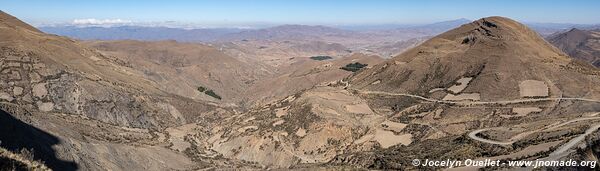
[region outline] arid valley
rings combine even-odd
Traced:
[[[203,28],[189,29],[147,26],[34,26],[5,11],[0,11],[0,170],[595,170],[600,152],[600,25],[569,25],[529,23],[503,16],[487,16],[471,19],[458,19],[421,24],[373,29],[302,24],[285,24],[259,28]],[[452,167],[428,166],[426,161],[499,161],[500,165],[460,166]],[[537,167],[526,165],[509,165],[508,161],[563,161],[575,160],[579,166],[548,165]]]

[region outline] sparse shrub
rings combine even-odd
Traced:
[[[33,149],[30,149],[22,148],[20,151],[21,156],[25,159],[28,160],[33,161],[34,159],[34,154]]]
[[[207,90],[204,92],[205,94],[217,99],[221,100],[221,97],[214,92],[215,91],[209,90]]]
[[[210,96],[219,100],[223,99],[222,98],[212,90],[202,86],[198,86],[197,89],[200,92]]]
[[[315,60],[316,60],[320,61],[334,59],[330,56],[314,56],[310,57],[310,59]]]
[[[29,150],[24,148],[17,153],[12,152],[0,147],[0,170],[38,170],[42,171],[51,170],[47,166],[43,164],[43,162],[38,160],[34,160],[33,153],[33,149]]]
[[[361,69],[367,66],[369,64],[364,64],[357,62],[353,63],[351,63],[346,65],[346,66],[339,68],[341,69],[353,72],[356,72]]]
[[[208,89],[202,86],[200,86],[196,89],[200,92],[204,92]]]

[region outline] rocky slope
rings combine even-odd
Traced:
[[[4,170],[36,170],[45,171],[50,170],[50,169],[39,161],[34,161],[29,154],[25,153],[14,153],[3,148],[0,148],[0,167]]]
[[[73,170],[77,169],[92,170],[122,170],[126,169],[141,170],[189,169],[198,166],[182,153],[170,150],[169,144],[162,133],[165,128],[198,121],[208,126],[212,119],[228,116],[224,109],[211,103],[187,99],[161,90],[159,84],[140,75],[136,70],[67,38],[45,34],[3,12],[0,15],[0,49],[0,100],[2,112],[0,138],[2,142],[1,146],[14,151],[24,148],[33,148],[37,159],[44,161],[51,168],[57,170]]]
[[[424,96],[429,96],[436,93],[430,91],[437,88],[449,88],[461,79],[470,79],[467,83],[469,86],[460,91],[467,93],[477,93],[480,100],[502,100],[519,98],[523,95],[516,91],[520,84],[527,80],[535,80],[544,82],[549,90],[548,96],[555,97],[565,96],[574,97],[597,97],[599,89],[594,86],[587,86],[589,81],[596,81],[588,75],[598,75],[597,70],[573,61],[565,54],[545,41],[536,33],[525,26],[509,19],[499,17],[483,18],[472,23],[464,25],[435,37],[412,49],[384,63],[380,64],[349,79],[352,88],[368,90],[418,94]],[[380,84],[371,84],[379,80]],[[452,94],[459,94],[455,90]]]
[[[349,89],[361,95],[373,110],[386,113],[390,120],[398,120],[419,131],[413,132],[412,144],[405,147],[397,146],[365,152],[358,152],[339,155],[330,162],[335,165],[349,164],[378,169],[431,169],[433,168],[411,166],[412,159],[526,159],[562,159],[567,154],[578,153],[567,145],[556,145],[561,143],[572,144],[575,137],[582,136],[585,129],[592,130],[598,122],[596,116],[600,110],[600,89],[595,85],[600,83],[599,71],[588,65],[574,60],[542,39],[538,34],[519,23],[503,17],[488,17],[467,24],[432,38],[422,44],[370,69],[364,70],[349,78]]]
[[[21,106],[45,112],[60,112],[87,116],[117,125],[143,127],[156,127],[162,124],[174,124],[180,122],[173,118],[164,118],[158,119],[159,115],[153,104],[160,100],[148,96],[148,94],[163,94],[154,83],[135,75],[130,68],[117,65],[92,50],[87,49],[77,43],[65,38],[47,35],[39,31],[19,26],[25,23],[14,24],[9,20],[2,20],[1,44],[2,63],[2,100],[6,102],[13,102]],[[139,106],[140,109],[134,109],[130,106]],[[7,18],[5,13],[2,18]]]
[[[599,88],[593,85],[600,83],[599,70],[573,60],[565,54],[545,41],[536,33],[525,26],[510,19],[499,17],[490,17],[478,20],[449,31],[433,38],[416,47],[389,60],[358,72],[347,78],[330,84],[318,86],[256,108],[228,120],[214,130],[208,141],[196,138],[194,143],[217,152],[225,157],[254,162],[268,167],[279,168],[315,167],[315,164],[326,164],[332,167],[342,167],[349,166],[374,169],[441,169],[437,168],[413,167],[410,162],[414,159],[529,159],[560,158],[575,152],[571,147],[571,139],[575,139],[598,123],[597,115],[600,110]]]

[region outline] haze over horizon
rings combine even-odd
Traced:
[[[244,1],[238,0],[216,1],[193,1],[183,0],[171,2],[165,2],[153,0],[141,2],[137,1],[118,1],[114,0],[100,1],[77,1],[69,0],[49,1],[33,0],[28,2],[12,1],[6,1],[0,2],[3,10],[14,15],[35,26],[56,25],[138,25],[197,27],[260,27],[287,24],[320,25],[371,25],[394,24],[423,24],[464,18],[473,20],[489,16],[503,16],[530,23],[554,23],[597,24],[600,19],[600,13],[596,8],[600,5],[600,1],[585,0],[577,1],[543,1],[539,0],[527,1],[475,1],[468,0],[452,1],[445,1],[429,0],[416,2],[396,1],[327,1],[323,2],[313,0],[297,2],[285,2],[269,0],[259,1]]]

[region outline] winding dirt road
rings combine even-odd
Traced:
[[[365,91],[354,89],[348,89],[361,94],[387,95],[392,96],[402,96],[414,98],[430,102],[465,105],[476,105],[499,104],[505,105],[510,104],[530,102],[552,101],[563,100],[571,100],[593,102],[600,103],[600,100],[593,99],[560,97],[561,98],[545,98],[525,99],[521,99],[497,101],[451,101],[434,99],[422,96],[404,93],[393,93],[377,91]],[[507,129],[502,127],[489,128],[485,128],[473,131],[468,134],[469,137],[475,140],[486,143],[506,146],[511,145],[517,141],[533,133],[557,128],[579,121],[600,119],[600,117],[587,117],[583,118],[578,118],[557,124],[549,125],[545,127],[538,129],[521,133],[512,137],[507,141],[499,141],[482,138],[477,136],[477,134],[486,131],[497,129]],[[585,133],[578,136],[570,140],[555,150],[547,157],[541,160],[556,160],[563,156],[568,151],[585,139],[586,136],[600,129],[600,123],[592,125],[587,129]],[[600,114],[599,112],[591,116],[594,116]]]
[[[600,129],[600,123],[593,125],[588,128],[585,133],[578,136],[572,139],[568,142],[565,144],[564,144],[550,154],[547,158],[543,159],[544,160],[557,160],[563,156],[567,154],[566,152],[585,139],[585,137],[594,132]]]
[[[595,102],[600,103],[600,100],[593,99],[560,97],[561,98],[545,98],[521,99],[497,101],[451,101],[434,99],[422,96],[404,93],[393,93],[377,91],[365,91],[354,89],[347,89],[362,94],[388,95],[389,96],[401,96],[415,98],[430,102],[465,105],[478,105],[501,104],[503,105],[530,102],[552,101],[565,100],[571,100],[591,102]],[[476,135],[482,132],[497,129],[508,129],[503,127],[485,128],[473,131],[468,134],[469,137],[477,141],[492,144],[508,146],[529,135],[534,133],[546,130],[555,129],[571,123],[587,120],[593,120],[600,119],[600,117],[585,117],[583,118],[578,118],[556,124],[549,125],[535,130],[523,132],[512,137],[507,141],[499,141],[482,138]],[[592,125],[582,134],[570,140],[552,152],[548,157],[541,159],[542,160],[557,160],[561,157],[567,154],[569,150],[584,140],[586,136],[600,129],[600,123]],[[599,114],[597,113],[591,116],[595,116]]]
[[[546,130],[554,129],[568,124],[580,121],[600,119],[600,117],[589,117],[585,118],[578,118],[557,124],[547,126],[536,130],[524,132],[513,137],[511,137],[509,141],[503,141],[505,142],[500,141],[485,139],[477,136],[477,134],[485,131],[497,129],[504,129],[504,127],[485,128],[473,131],[468,134],[469,137],[475,140],[491,144],[502,145],[511,145],[515,142],[525,137],[530,134]],[[588,131],[593,130],[597,130],[596,126],[600,125],[600,124],[592,126],[588,130]],[[592,133],[588,133],[587,130],[585,135]]]
[[[547,101],[566,100],[576,100],[581,101],[596,102],[600,103],[600,100],[593,99],[579,98],[546,98],[526,99],[522,99],[499,101],[486,101],[488,102],[480,101],[453,101],[441,100],[433,99],[417,95],[402,93],[393,93],[377,91],[365,91],[354,89],[349,89],[362,94],[376,94],[380,95],[401,96],[410,97],[420,99],[425,101],[441,103],[454,104],[462,104],[466,105],[477,104],[509,104],[529,102]],[[578,118],[574,119],[558,124],[552,125],[539,129],[522,133],[517,135],[509,140],[504,142],[486,139],[477,136],[477,134],[486,131],[501,128],[486,128],[477,130],[470,132],[468,136],[473,139],[479,141],[492,144],[503,145],[511,145],[515,142],[528,135],[533,133],[545,130],[557,128],[571,123],[585,120],[589,120],[600,119],[600,117],[589,117],[585,118]],[[572,140],[564,146],[556,150],[555,153],[562,153],[579,142],[587,135],[600,128],[600,124],[591,127],[583,134],[576,138]]]
[[[520,134],[511,138],[510,141],[503,142],[492,140],[482,138],[477,136],[477,134],[486,131],[494,129],[500,129],[498,128],[486,128],[473,131],[467,135],[475,140],[486,143],[501,145],[511,145],[515,142],[529,134],[537,132],[544,130],[554,129],[571,123],[580,121],[600,119],[600,117],[589,117],[587,118],[578,118],[574,119],[558,124],[552,125],[536,130],[523,133]],[[566,155],[568,151],[578,144],[584,140],[586,136],[600,129],[600,122],[590,126],[585,132],[585,133],[578,136],[570,140],[566,143],[559,147],[551,153],[548,157],[539,160],[546,161],[553,161],[557,160]],[[518,136],[520,138],[514,138]],[[599,112],[595,115],[600,114]]]
[[[483,128],[485,129],[481,129],[470,132],[468,135],[471,138],[478,141],[491,144],[502,145],[506,146],[511,145],[515,142],[516,142],[515,140],[511,140],[511,141],[504,142],[493,140],[485,139],[477,136],[477,134],[478,134],[485,131],[496,129],[497,128]]]
[[[458,104],[469,105],[476,104],[474,105],[481,104],[509,104],[529,102],[549,101],[564,100],[574,100],[581,101],[596,102],[600,103],[600,100],[593,99],[579,98],[567,98],[563,97],[559,98],[546,98],[524,99],[507,100],[499,101],[453,101],[433,99],[417,95],[402,93],[393,93],[377,91],[365,91],[354,89],[349,89],[362,94],[374,94],[381,95],[398,96],[402,96],[416,98],[426,101],[432,102],[452,104]]]

